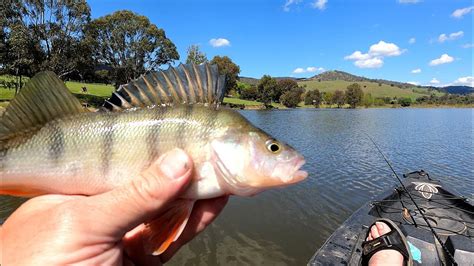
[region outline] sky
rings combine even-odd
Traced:
[[[371,78],[380,78],[423,85],[441,86],[450,85],[474,85],[473,70],[473,21],[474,3],[468,0],[284,0],[106,0],[88,0],[93,18],[126,9],[148,17],[152,23],[165,30],[167,36],[176,46],[180,55],[180,62],[185,62],[187,48],[195,43],[210,59],[217,55],[230,57],[241,68],[241,76],[259,78],[266,74],[274,76],[310,77],[327,70],[339,70]]]

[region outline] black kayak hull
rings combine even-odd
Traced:
[[[428,226],[407,194],[401,186],[390,190],[379,196],[377,200],[368,202],[354,213],[334,232],[314,255],[307,265],[360,265],[362,251],[361,244],[365,240],[369,226],[378,218],[387,218],[395,222],[401,229],[407,238],[415,265],[450,265],[449,251],[458,265],[474,265],[474,207],[469,200],[459,196],[456,192],[438,181],[431,179],[425,171],[417,171],[405,175],[403,182],[407,190],[415,200],[445,246],[448,252],[438,243]]]

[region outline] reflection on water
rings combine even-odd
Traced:
[[[398,173],[423,169],[456,189],[465,196],[472,197],[474,190],[473,180],[474,174],[472,163],[474,159],[472,109],[386,109],[330,110],[299,109],[295,110],[261,111],[241,111],[249,120],[276,137],[288,143],[304,154],[307,164],[304,168],[310,173],[308,180],[292,187],[265,192],[252,198],[233,198],[217,221],[198,237],[180,251],[170,264],[175,265],[214,265],[269,264],[274,265],[305,264],[316,250],[335,229],[354,211],[364,203],[390,187],[396,185],[396,181],[390,176],[390,170],[365,134],[370,134],[391,161]],[[0,198],[0,220],[19,204],[10,198]]]

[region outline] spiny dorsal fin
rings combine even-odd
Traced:
[[[52,72],[41,72],[37,74],[31,79],[14,99],[10,102],[2,116],[0,122],[0,142],[17,132],[26,131],[44,124],[56,118],[62,117],[87,111],[81,105],[79,101],[70,93],[63,82]]]
[[[145,107],[166,105],[179,104],[203,104],[217,106],[222,102],[224,95],[225,75],[219,75],[217,65],[209,65],[208,63],[199,65],[188,64],[184,65],[182,64],[177,67],[171,67],[167,70],[147,74],[127,84],[121,86],[103,106],[109,110],[116,111],[137,107],[140,108]]]

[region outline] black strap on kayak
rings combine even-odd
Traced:
[[[424,214],[421,209],[416,202],[409,191],[407,189],[396,172],[387,158],[376,143],[369,134],[366,133],[367,137],[369,138],[390,168],[394,175],[401,185],[401,186],[405,192],[409,197],[414,204],[417,209],[428,226],[430,230],[443,249],[445,253],[453,264],[454,265],[458,265],[450,251],[447,248],[433,228]]]

